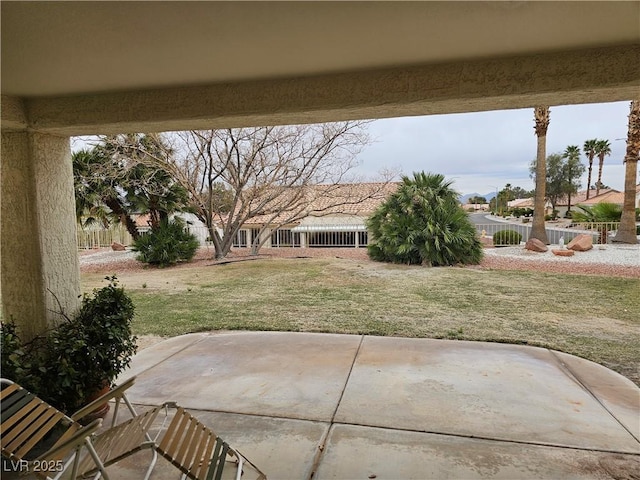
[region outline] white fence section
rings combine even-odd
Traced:
[[[364,231],[346,231],[336,226],[320,231],[296,232],[292,229],[282,229],[271,232],[269,247],[300,247],[321,248],[344,247],[366,247],[368,240],[368,233]],[[619,222],[609,222],[605,223],[576,223],[563,227],[555,227],[547,224],[546,233],[551,244],[559,244],[561,239],[565,245],[579,234],[588,234],[592,236],[594,244],[606,244],[615,235],[619,226]],[[92,249],[110,247],[113,241],[130,247],[133,241],[131,236],[124,226],[117,225],[108,229],[94,228],[83,229],[78,225],[77,234],[77,244],[79,249]],[[527,242],[531,231],[531,224],[525,223],[505,223],[477,224],[475,226],[479,236],[493,237],[496,232],[504,230],[514,230],[522,236],[521,242]],[[257,231],[243,229],[239,233],[234,243],[235,247],[248,247]],[[189,231],[198,237],[201,245],[211,245],[207,229],[204,227],[188,225]]]
[[[77,228],[77,243],[78,249],[93,249],[110,247],[113,241],[129,247],[133,241],[132,237],[123,225],[119,224],[108,229],[100,228],[82,228],[79,224]]]
[[[593,244],[606,244],[615,234],[619,226],[619,222],[600,222],[596,223],[575,223],[565,227],[547,225],[545,230],[550,244],[568,243],[579,234],[587,234],[592,236]],[[496,232],[504,230],[512,230],[518,232],[522,237],[521,242],[526,242],[529,238],[531,230],[531,224],[505,223],[479,224],[475,225],[477,231],[480,236],[493,237]],[[498,243],[498,247],[506,245]]]

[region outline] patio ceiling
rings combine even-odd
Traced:
[[[525,107],[541,101],[552,104],[626,100],[639,91],[640,2],[170,2],[5,2],[1,3],[3,128],[23,128],[27,124],[42,131],[71,134],[129,130],[160,130],[212,126],[319,121]]]

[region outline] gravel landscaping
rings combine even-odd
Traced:
[[[551,249],[559,247],[551,245],[549,251],[542,253],[527,251],[522,246],[491,248],[484,249],[485,256],[480,265],[472,268],[481,268],[503,270],[524,270],[555,273],[598,275],[633,278],[640,278],[640,245],[615,245],[597,246],[586,252],[577,252],[571,257],[561,257],[553,255]],[[122,271],[141,270],[148,267],[135,260],[135,251],[114,251],[110,249],[80,250],[80,263],[81,271],[87,273],[110,273],[115,269]],[[297,258],[320,258],[324,257],[368,260],[366,249],[342,248],[262,248],[260,257]],[[215,264],[212,248],[201,248],[191,263],[179,265],[172,268],[187,268],[191,266]],[[224,262],[250,258],[249,249],[234,249]]]
[[[557,273],[568,273],[640,278],[640,245],[616,245],[596,246],[587,252],[577,252],[571,257],[563,257],[554,255],[551,250],[560,247],[551,245],[549,250],[543,253],[533,252],[525,249],[521,246],[493,248],[485,249],[485,258],[480,266],[494,269],[543,271]]]

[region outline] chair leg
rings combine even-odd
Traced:
[[[158,458],[158,454],[155,449],[150,450],[152,451],[153,457],[150,465],[147,470],[144,480],[149,480],[149,479],[156,464]]]
[[[240,480],[243,472],[243,468],[244,458],[240,455],[236,453],[236,456],[238,460],[238,468],[236,474],[236,480]]]
[[[105,468],[95,449],[92,444],[90,439],[86,439],[85,446],[90,454],[98,469],[95,479],[102,477],[106,480],[110,480]],[[75,479],[77,475],[77,472],[73,472],[73,478]]]

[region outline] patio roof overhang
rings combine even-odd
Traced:
[[[365,223],[365,218],[357,216],[334,216],[320,217],[310,216],[301,220],[298,226],[291,229],[294,232],[362,232],[367,231]]]
[[[302,123],[533,107],[540,104],[554,105],[628,100],[640,97],[640,2],[50,2],[1,1],[2,253],[2,297],[4,318],[14,317],[33,332],[43,331],[61,305],[69,313],[77,306],[80,284],[75,242],[75,216],[69,136],[80,135]]]
[[[2,129],[28,129],[63,135],[172,130],[333,121],[348,119],[437,114],[552,105],[629,100],[640,90],[640,28],[640,2],[188,2],[8,2],[2,2]]]

